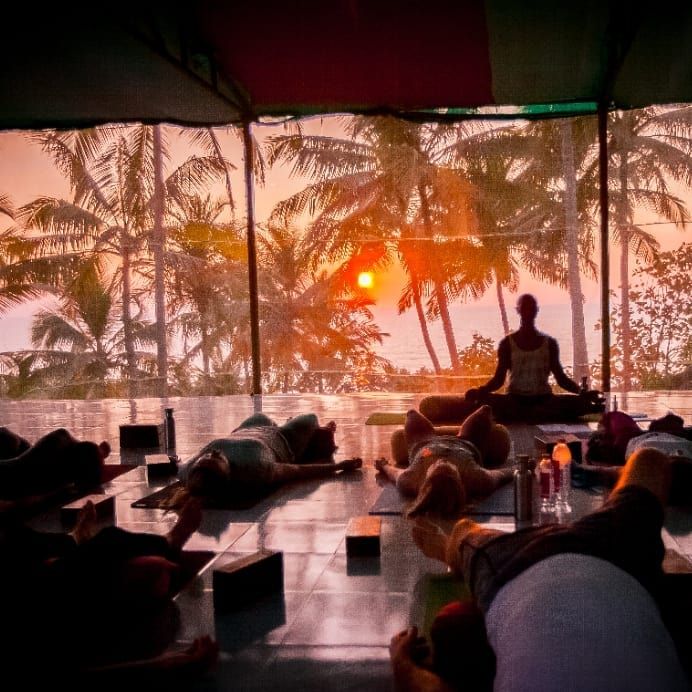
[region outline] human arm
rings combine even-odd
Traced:
[[[495,391],[501,387],[505,382],[506,376],[511,368],[511,347],[508,337],[504,337],[499,344],[497,354],[498,360],[495,373],[491,379],[483,385],[478,388],[479,393],[483,394]]]
[[[168,674],[171,682],[179,680],[181,676],[194,676],[199,675],[210,669],[217,661],[219,648],[216,642],[207,635],[194,640],[187,648],[177,651],[166,651],[158,656],[151,658],[125,661],[90,668],[85,671],[87,677],[91,678],[95,682],[99,681],[128,680],[140,683],[146,680],[161,682]]]
[[[569,392],[577,394],[581,391],[576,382],[567,376],[560,361],[558,341],[551,337],[547,337],[549,349],[550,369],[555,378],[558,385],[563,389]]]
[[[428,654],[428,649],[423,638],[419,637],[417,628],[414,626],[395,635],[391,640],[389,649],[394,678],[394,684],[396,692],[452,692],[452,688],[443,681],[437,674],[421,665],[421,661]]]

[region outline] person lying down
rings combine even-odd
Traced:
[[[491,407],[484,405],[465,419],[456,436],[437,434],[433,425],[425,416],[413,409],[407,412],[404,433],[408,451],[408,468],[396,468],[382,458],[375,461],[376,468],[397,486],[402,495],[416,499],[406,514],[410,517],[425,514],[433,514],[445,518],[456,518],[468,502],[485,497],[513,478],[512,468],[496,468],[505,463],[510,451],[510,437],[506,428],[494,422]]]
[[[192,495],[206,500],[221,502],[228,497],[265,492],[287,483],[332,477],[338,473],[356,470],[362,466],[362,460],[358,458],[334,462],[333,455],[337,448],[334,441],[336,425],[332,420],[325,426],[321,426],[317,416],[313,413],[296,416],[280,426],[263,413],[257,413],[247,419],[226,437],[213,440],[181,467],[178,474],[185,485],[171,498],[170,507],[181,506]]]

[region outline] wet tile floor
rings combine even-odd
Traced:
[[[212,551],[217,555],[175,601],[179,622],[173,646],[181,646],[204,633],[213,636],[221,646],[220,660],[213,670],[185,689],[191,690],[392,690],[388,648],[391,635],[411,624],[422,625],[425,585],[432,576],[446,574],[446,567],[423,556],[413,543],[406,522],[400,516],[382,516],[381,556],[348,558],[345,548],[345,529],[351,516],[366,515],[381,491],[381,481],[376,476],[372,461],[379,456],[390,457],[389,438],[396,426],[365,426],[365,421],[373,411],[403,412],[419,403],[420,395],[365,394],[337,396],[303,395],[263,396],[260,409],[279,422],[304,411],[315,411],[322,422],[333,420],[337,423],[337,460],[359,455],[365,467],[356,474],[292,486],[243,511],[206,510],[203,523],[186,548]],[[224,435],[260,406],[260,401],[244,396],[210,398],[123,400],[0,402],[0,422],[33,440],[59,425],[86,439],[108,439],[113,447],[112,464],[120,461],[119,425],[126,423],[159,423],[166,405],[175,408],[178,454],[184,460],[212,438]],[[214,611],[211,574],[214,568],[262,548],[284,551],[284,593],[267,597],[240,611],[220,615]],[[105,486],[106,493],[116,495],[116,524],[132,530],[165,533],[175,517],[160,510],[132,509],[131,501],[148,494],[165,481],[149,484],[141,466]],[[656,417],[671,410],[692,421],[692,392],[629,394],[627,408]],[[667,545],[692,557],[692,518],[685,512],[672,512],[664,536]],[[49,512],[36,520],[35,526],[55,530],[58,514]],[[506,530],[513,529],[506,516],[482,518]],[[144,461],[123,452],[123,461]]]

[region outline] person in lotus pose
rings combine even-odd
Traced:
[[[558,342],[554,338],[537,330],[535,322],[539,310],[536,298],[528,293],[518,298],[517,311],[521,318],[520,328],[500,341],[498,349],[498,361],[496,371],[492,378],[480,387],[468,390],[463,396],[449,395],[438,395],[427,397],[421,401],[419,409],[432,423],[455,422],[460,421],[482,404],[490,405],[497,420],[506,422],[523,421],[573,420],[583,414],[604,411],[604,404],[599,393],[594,391],[581,392],[578,384],[567,376],[560,361]],[[570,394],[554,395],[548,380],[551,373],[555,377],[556,383]],[[508,375],[507,394],[493,393],[504,385]]]

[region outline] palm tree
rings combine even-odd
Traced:
[[[317,214],[307,233],[316,263],[342,261],[359,256],[369,256],[380,267],[400,258],[410,278],[399,305],[401,310],[415,305],[424,339],[436,371],[440,372],[439,363],[428,334],[423,299],[428,296],[427,317],[440,317],[452,367],[458,369],[458,354],[450,316],[447,277],[440,271],[451,248],[444,236],[463,236],[473,228],[473,218],[467,203],[471,189],[461,175],[436,163],[436,132],[442,125],[419,126],[390,118],[351,118],[342,122],[347,136],[342,139],[299,134],[278,136],[270,139],[269,163],[284,161],[293,163],[293,172],[311,176],[315,182],[276,206],[273,217],[286,223],[306,212]],[[368,245],[367,252],[360,249],[364,238]]]
[[[35,349],[32,373],[46,388],[56,387],[63,397],[65,391],[77,393],[85,398],[104,397],[114,376],[126,373],[123,346],[123,329],[118,317],[116,290],[113,277],[105,284],[97,259],[85,262],[69,286],[65,286],[59,309],[41,309],[33,319],[30,341]],[[147,345],[153,344],[153,330],[145,323],[135,319],[134,324],[137,342]],[[151,360],[145,351],[137,354],[140,375],[146,375]]]
[[[591,215],[587,214],[588,206],[598,199],[597,191],[585,182],[585,168],[591,160],[596,140],[596,125],[593,118],[554,119],[532,123],[521,128],[519,139],[514,138],[517,145],[516,154],[521,162],[517,180],[541,198],[540,210],[531,215],[530,223],[534,230],[545,231],[535,235],[533,245],[522,257],[531,272],[566,288],[569,292],[572,318],[573,365],[572,372],[574,379],[589,374],[589,365],[583,305],[584,301],[581,279],[583,273],[592,275],[596,272],[592,261],[594,221]]]
[[[26,204],[19,210],[19,217],[27,229],[22,241],[32,248],[27,255],[29,265],[45,262],[46,257],[62,261],[88,254],[111,256],[117,260],[111,265],[119,278],[124,342],[127,358],[131,397],[137,396],[137,362],[132,310],[146,290],[148,247],[156,249],[153,282],[156,286],[159,382],[165,382],[165,364],[161,362],[161,354],[166,353],[165,318],[162,323],[162,288],[160,283],[166,263],[161,253],[165,243],[165,214],[170,201],[205,186],[216,179],[220,170],[217,161],[192,156],[164,178],[161,174],[163,164],[168,158],[163,134],[148,126],[95,129],[78,133],[42,132],[32,136],[68,177],[73,193],[71,201],[41,197]]]
[[[368,306],[373,301],[344,287],[349,284],[339,272],[331,276],[325,271],[313,272],[309,255],[296,232],[287,227],[271,226],[259,238],[261,313],[261,331],[270,389],[275,388],[286,393],[301,380],[305,383],[316,377],[318,391],[323,391],[325,381],[330,382],[330,391],[337,391],[364,376],[367,368],[379,368],[382,373],[385,362],[372,353],[371,344],[382,341],[382,334],[372,320]]]
[[[249,317],[247,293],[247,261],[244,238],[237,227],[217,223],[227,205],[223,203],[195,195],[178,199],[169,212],[177,222],[168,230],[171,247],[168,263],[170,270],[168,277],[169,307],[175,316],[170,325],[180,330],[186,344],[183,364],[189,364],[199,355],[202,360],[202,393],[212,393],[212,364],[217,363],[229,368],[233,353],[244,352],[244,348],[238,348]]]
[[[620,262],[621,319],[620,334],[623,369],[623,390],[628,391],[631,387],[631,340],[629,292],[629,253],[650,264],[659,246],[654,236],[635,223],[634,212],[637,207],[649,209],[682,229],[690,219],[686,203],[669,189],[672,180],[689,188],[692,184],[692,167],[689,160],[692,155],[692,107],[687,105],[667,109],[653,108],[615,113],[611,115],[609,125],[610,179],[609,183],[615,236],[621,247]]]

